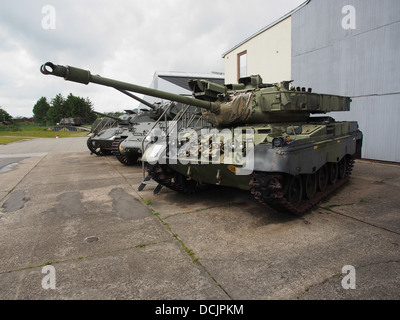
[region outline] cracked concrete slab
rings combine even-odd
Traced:
[[[57,262],[53,263],[56,289],[42,289],[42,280],[45,275],[42,271],[43,265],[6,274],[0,274],[0,286],[8,289],[0,291],[0,299],[39,300],[56,300],[63,299],[86,300],[142,300],[207,299],[218,300],[227,298],[225,294],[203,270],[192,263],[181,250],[176,242],[170,241],[135,248],[133,247],[125,250],[94,255]]]
[[[148,217],[152,215],[152,211],[149,207],[144,205],[137,199],[123,190],[122,188],[115,188],[110,191],[109,195],[113,198],[112,205],[114,210],[119,217],[126,220],[135,220],[142,219]]]
[[[293,219],[289,217],[281,217],[273,212],[267,212],[249,203],[244,209],[232,206],[221,207],[201,212],[173,216],[165,220],[171,228],[194,253],[205,267],[235,299],[296,299],[311,284],[318,283],[326,279],[328,275],[340,273],[344,265],[361,266],[372,262],[377,263],[386,259],[398,260],[400,240],[398,236],[380,229],[332,214],[323,210],[317,210],[302,219]],[[390,293],[397,297],[397,290]],[[383,276],[378,274],[374,277]]]
[[[335,196],[321,203],[321,206],[334,212],[348,215],[352,217],[395,232],[400,233],[400,219],[397,218],[400,211],[400,199],[398,195],[400,188],[400,166],[390,164],[386,166],[378,163],[358,161],[354,169],[354,176],[345,188],[336,192]],[[374,174],[371,174],[371,165],[374,169]]]
[[[400,166],[357,160],[351,182],[302,218],[278,213],[256,203],[248,192],[230,188],[213,187],[200,194],[188,196],[163,188],[158,196],[153,194],[154,185],[148,185],[142,192],[137,191],[142,178],[141,166],[124,166],[114,157],[100,157],[91,155],[86,146],[86,139],[66,141],[64,147],[53,140],[40,139],[34,146],[47,154],[38,157],[27,142],[19,142],[16,150],[22,148],[32,156],[20,161],[10,172],[0,173],[0,178],[7,183],[1,191],[0,208],[9,201],[21,204],[22,199],[30,199],[16,210],[0,213],[0,299],[133,299],[137,300],[220,299],[251,300],[296,299],[398,299],[400,251],[399,206],[397,195],[400,191]],[[56,290],[46,290],[41,285],[43,278],[42,267],[49,264],[54,267],[56,274]],[[356,289],[350,290],[342,288],[342,268],[346,265],[354,266],[356,276]],[[12,194],[20,196],[10,201]]]
[[[21,209],[24,205],[24,204],[30,199],[26,197],[26,194],[24,190],[17,190],[13,192],[12,192],[7,199],[3,204],[1,207],[0,212],[6,213],[9,212],[13,212]]]
[[[362,300],[368,297],[372,300],[398,300],[400,297],[399,287],[400,279],[400,261],[389,261],[385,262],[377,263],[361,266],[355,268],[354,286],[351,286],[351,280],[346,279],[351,273],[346,272],[334,275],[320,283],[312,285],[308,288],[300,295],[300,299],[305,300]],[[389,279],[386,275],[391,274]]]
[[[21,157],[3,158],[0,157],[0,173],[11,171],[20,161],[25,159],[25,157]]]

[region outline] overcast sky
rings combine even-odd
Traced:
[[[87,86],[64,81],[60,78],[42,75],[39,70],[41,65],[48,61],[58,64],[74,66],[89,69],[92,73],[149,87],[155,71],[173,71],[199,73],[224,72],[224,62],[221,55],[240,42],[281,17],[304,2],[305,0],[143,0],[118,0],[114,1],[96,0],[1,0],[0,16],[0,106],[13,116],[32,116],[32,109],[37,100],[43,96],[50,100],[60,93],[66,97],[69,93],[89,99],[94,103],[94,109],[101,112],[115,111],[136,108],[139,103],[113,89],[92,84]]]

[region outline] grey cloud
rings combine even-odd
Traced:
[[[245,2],[237,0],[205,0],[201,1],[187,0],[120,0],[112,2],[103,0],[67,1],[45,0],[4,0],[0,13],[0,57],[4,58],[0,74],[0,104],[14,116],[30,116],[34,104],[42,95],[50,99],[60,92],[64,94],[71,92],[76,95],[90,98],[98,111],[111,111],[121,105],[133,108],[136,104],[127,100],[125,96],[114,92],[110,89],[96,86],[85,86],[68,83],[62,80],[43,76],[39,71],[40,65],[47,61],[87,68],[104,76],[149,85],[155,71],[177,71],[198,72],[223,71],[222,53],[300,4],[304,0],[249,0]],[[46,5],[53,5],[56,11],[56,30],[45,30],[41,27],[44,16],[41,10]],[[12,110],[17,110],[22,113],[14,114]],[[24,99],[20,100],[21,89]]]

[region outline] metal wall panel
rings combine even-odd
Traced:
[[[400,95],[386,95],[384,96],[372,96],[353,98],[350,112],[334,112],[329,115],[338,121],[358,121],[359,126],[363,133],[364,137],[362,154],[363,158],[389,161],[400,162],[400,145],[399,141],[400,135],[400,120],[399,103]]]
[[[364,141],[363,156],[365,158],[400,162],[400,131],[397,127],[400,123],[400,0],[312,0],[309,4],[293,14],[292,19],[292,78],[295,86],[312,87],[314,92],[337,94],[349,96],[353,99],[350,112],[334,114],[337,120],[357,120],[365,137]],[[352,5],[355,10],[355,29],[344,29],[341,22],[349,13],[342,13],[342,8],[347,5]]]

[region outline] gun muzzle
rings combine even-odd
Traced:
[[[47,75],[52,75],[64,78],[66,80],[67,80],[84,84],[89,84],[91,77],[90,71],[77,68],[69,66],[56,65],[50,62],[47,62],[41,66],[40,70],[42,74]]]

